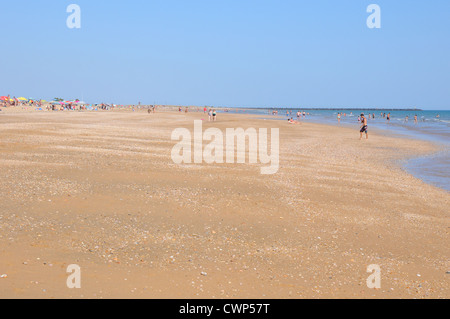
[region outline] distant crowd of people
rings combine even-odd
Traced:
[[[43,103],[39,100],[24,100],[13,97],[12,98],[8,95],[9,96],[2,96],[0,100],[0,107],[17,107],[24,106],[37,107],[41,107]]]

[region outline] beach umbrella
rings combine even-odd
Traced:
[[[9,98],[5,96],[1,96],[0,99],[0,100],[5,101],[9,100],[7,99]]]
[[[28,99],[23,97],[19,97],[21,98],[18,98],[18,100],[25,101],[29,100]]]

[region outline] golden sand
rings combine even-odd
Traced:
[[[0,276],[0,298],[449,298],[449,193],[424,183],[401,170],[401,161],[414,156],[433,152],[437,147],[424,142],[372,134],[370,140],[359,141],[359,130],[314,124],[291,125],[283,121],[268,121],[241,115],[220,115],[217,123],[204,122],[204,128],[281,128],[280,169],[276,175],[260,175],[260,165],[227,164],[175,165],[169,156],[175,143],[170,139],[173,129],[180,127],[193,128],[193,120],[207,117],[201,113],[91,112],[2,112],[0,118]],[[367,266],[377,263],[381,268],[382,289],[372,290],[366,286]],[[82,289],[67,289],[67,267],[70,263],[81,266]]]

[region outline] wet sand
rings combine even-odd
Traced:
[[[359,141],[359,131],[316,124],[291,125],[283,121],[266,121],[243,115],[220,115],[217,123],[205,123],[204,128],[281,128],[280,170],[276,175],[260,175],[260,165],[225,164],[177,165],[170,160],[171,149],[177,143],[170,140],[173,129],[181,127],[193,129],[193,120],[208,118],[200,113],[92,112],[2,112],[0,116],[0,277],[0,298],[449,298],[449,193],[418,180],[402,170],[399,162],[411,157],[432,153],[437,148],[428,142],[372,135],[369,141]],[[70,263],[81,266],[82,289],[68,289],[66,268]],[[377,263],[381,268],[381,289],[373,290],[366,287],[367,267]]]

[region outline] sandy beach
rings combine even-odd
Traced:
[[[175,142],[170,139],[175,128],[193,128],[193,120],[208,119],[203,113],[160,112],[148,115],[146,111],[78,112],[5,111],[0,112],[0,277],[0,298],[339,298],[450,298],[449,193],[427,184],[405,172],[401,166],[402,160],[435,152],[438,148],[429,142],[391,137],[371,133],[370,139],[359,141],[359,130],[318,124],[291,125],[286,122],[259,119],[255,116],[219,114],[217,123],[204,122],[204,128],[280,128],[280,168],[276,175],[260,175],[260,164],[227,164],[175,165],[170,155]],[[72,264],[81,266],[82,289],[70,289],[66,287],[67,266]],[[374,290],[367,287],[367,266],[377,263],[381,268],[381,289]]]

